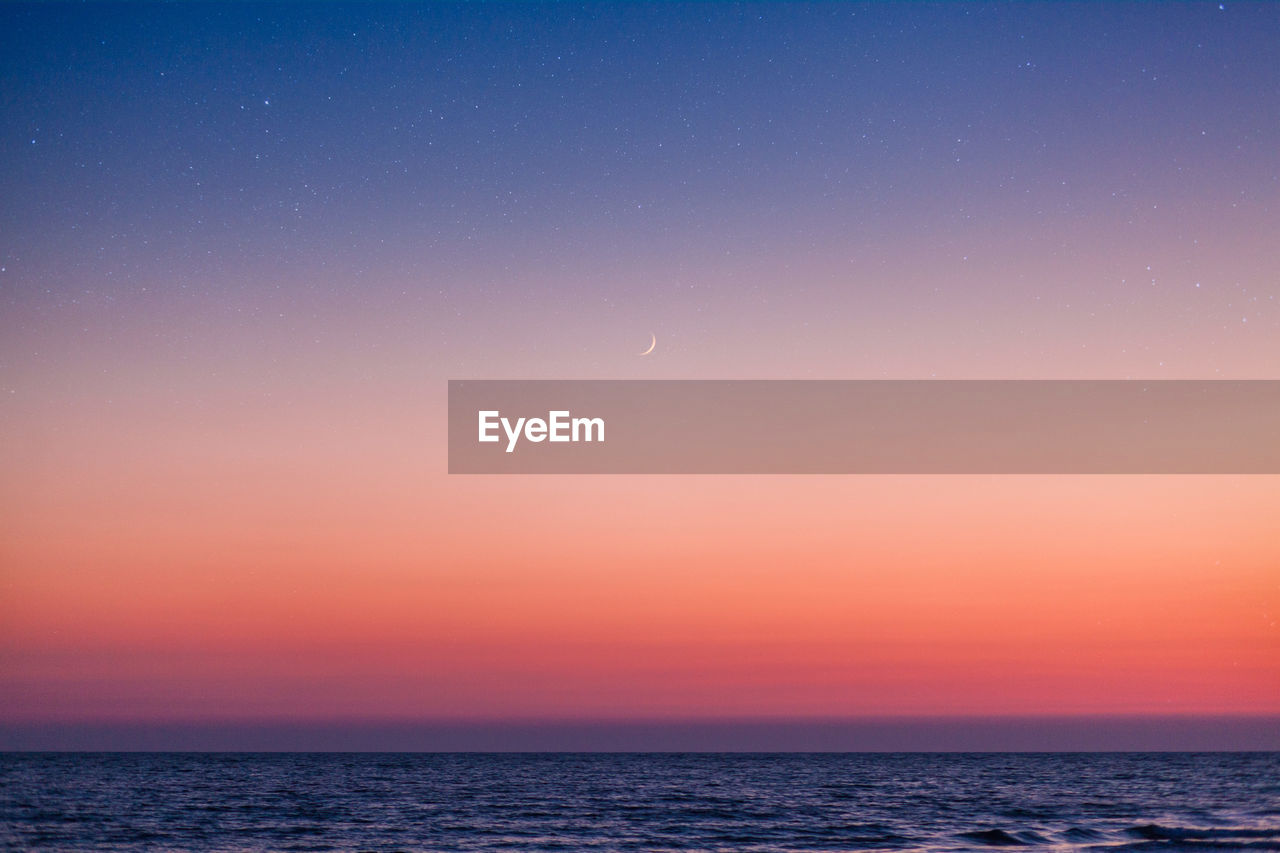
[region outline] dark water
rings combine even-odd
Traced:
[[[850,755],[10,754],[0,756],[0,841],[7,849],[301,851],[340,850],[705,851],[965,850],[1023,846],[1065,850],[1280,850],[1280,753],[1258,754]]]

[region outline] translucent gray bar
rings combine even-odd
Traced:
[[[1007,380],[453,380],[449,382],[449,472],[459,474],[1084,474],[1280,474],[1280,380],[1035,381]]]

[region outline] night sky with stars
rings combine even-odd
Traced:
[[[0,11],[0,683],[7,721],[81,719],[534,716],[564,717],[1094,712],[1277,713],[1277,669],[1276,478],[641,478],[462,478],[445,475],[445,380],[461,378],[1278,378],[1280,365],[1280,4],[1278,3],[2,4]],[[1023,615],[996,623],[979,604],[933,612],[910,591],[925,585],[949,602],[988,601]],[[1011,687],[965,687],[949,678],[978,659]],[[1165,619],[1124,623],[1139,601]]]

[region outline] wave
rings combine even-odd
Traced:
[[[1198,841],[1217,841],[1229,839],[1252,840],[1275,840],[1280,842],[1280,828],[1234,827],[1170,827],[1157,824],[1146,824],[1127,828],[1124,832],[1130,836],[1151,841],[1171,841],[1175,842]]]
[[[1196,850],[1280,850],[1280,828],[1252,827],[1190,827],[1168,826],[1153,823],[1132,826],[1118,831],[1106,831],[1076,826],[1051,834],[1052,838],[1038,831],[994,828],[956,833],[956,838],[985,847],[1039,847],[1065,844],[1073,848],[1097,851],[1130,851],[1174,849],[1181,851]],[[1125,842],[1125,838],[1138,840]]]
[[[959,833],[959,837],[990,846],[1028,846],[1029,842],[1020,839],[1000,829],[992,829],[988,830]]]

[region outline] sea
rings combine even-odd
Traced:
[[[1007,847],[1070,851],[1280,850],[1280,753],[1122,754],[455,754],[8,753],[0,756],[0,844],[11,850],[102,851],[826,851],[869,850],[964,851]]]

